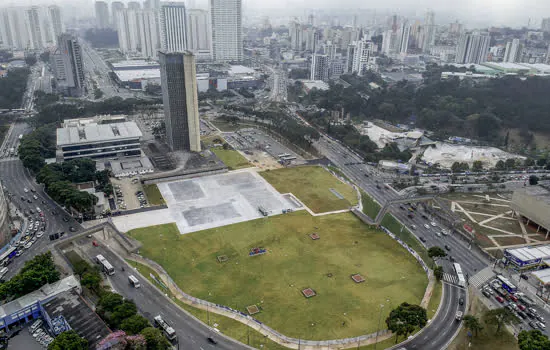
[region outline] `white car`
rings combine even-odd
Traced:
[[[424,224],[424,226],[426,229],[430,229],[430,226],[428,224]]]
[[[434,222],[429,223],[434,227],[438,225]]]
[[[24,192],[27,193],[30,191],[26,188],[24,188]]]
[[[41,231],[37,233],[36,236],[38,238],[42,237],[44,233],[44,232]]]
[[[33,243],[32,242],[28,242],[24,247],[25,249],[29,249],[32,245]]]

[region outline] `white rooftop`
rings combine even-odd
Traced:
[[[534,276],[542,283],[545,284],[545,285],[550,283],[550,269],[543,269],[541,270],[535,271],[531,273]],[[546,263],[548,264],[549,263],[545,261],[545,263]]]
[[[255,70],[241,65],[231,65],[229,71],[229,75],[250,75],[255,73]]]
[[[143,136],[139,128],[135,122],[125,122],[121,123],[101,124],[89,124],[79,127],[75,127],[57,128],[57,145],[60,146],[90,143],[131,138],[139,138]]]
[[[540,259],[545,259],[550,258],[550,245],[540,245],[542,246],[525,247],[513,249],[507,249],[507,252],[519,259],[523,261],[526,261]]]
[[[316,88],[320,90],[327,90],[329,89],[329,85],[326,83],[320,80],[301,80],[301,81],[308,90],[311,90],[312,88]]]
[[[508,69],[525,70],[529,70],[530,68],[520,64],[508,62],[486,62],[482,65],[486,65],[492,68],[503,69]]]
[[[160,79],[160,68],[151,68],[149,69],[142,69],[122,70],[118,70],[114,72],[122,82],[143,79]]]
[[[113,63],[111,63],[114,69],[121,69],[127,67],[151,66],[157,66],[160,64],[159,63],[155,61],[137,60],[124,60],[126,61],[121,61]]]

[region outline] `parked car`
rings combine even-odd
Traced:
[[[430,229],[430,226],[428,224],[424,224],[424,226],[426,229]]]
[[[429,223],[434,227],[438,225],[434,222]]]
[[[444,246],[447,251],[450,251],[451,250],[450,246],[446,245]]]
[[[422,236],[420,236],[419,239],[424,243],[426,243],[426,239]]]
[[[500,303],[504,303],[504,299],[500,296],[496,296],[495,299]]]

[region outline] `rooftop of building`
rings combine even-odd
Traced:
[[[142,134],[139,128],[135,122],[121,122],[123,123],[101,124],[92,123],[81,126],[70,126],[57,129],[57,145],[60,146],[91,143],[96,142],[135,138],[141,138]]]
[[[79,294],[74,291],[68,291],[59,295],[54,299],[44,304],[43,306],[48,315],[52,319],[58,316],[63,316],[72,329],[88,340],[89,349],[95,349],[98,342],[112,332],[110,330],[100,317],[93,311]]]
[[[73,274],[54,283],[44,285],[37,290],[5,304],[0,306],[0,319],[19,311],[34,304],[39,301],[44,301],[61,293],[80,288],[80,284]]]
[[[327,83],[320,80],[300,80],[306,88],[308,91],[314,88],[316,88],[319,90],[327,90],[329,89],[329,85]]]
[[[133,67],[145,67],[149,66],[153,67],[157,66],[158,68],[159,64],[157,61],[137,60],[124,60],[126,61],[122,61],[111,63],[112,67],[116,70],[128,68],[130,69]]]
[[[518,193],[527,195],[536,198],[538,203],[544,203],[548,205],[550,205],[550,190],[544,187],[540,186],[528,186],[521,188],[514,191],[514,194]]]
[[[528,71],[532,69],[528,67],[521,64],[508,62],[486,62],[481,65],[496,69],[497,70],[505,70]]]
[[[125,122],[127,119],[127,115],[99,115],[89,118],[85,118],[65,119],[62,125],[63,127],[78,126],[84,126],[90,124],[108,124],[121,122]]]
[[[250,75],[255,73],[255,70],[241,65],[231,65],[228,72],[230,76],[239,75]]]
[[[550,257],[550,245],[541,245],[539,246],[529,246],[518,248],[510,249],[506,249],[506,251],[524,262],[539,259],[545,259]]]

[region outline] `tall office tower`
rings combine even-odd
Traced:
[[[118,28],[118,24],[116,18],[116,13],[125,9],[125,4],[119,1],[113,1],[111,4],[111,20],[112,18],[111,24],[112,28],[116,30]]]
[[[208,11],[199,9],[189,9],[187,12],[187,25],[188,49],[195,54],[196,59],[211,59],[211,34],[209,22],[209,15]]]
[[[312,57],[312,62],[311,66],[310,79],[313,80],[321,80],[327,82],[329,81],[330,73],[330,59],[328,55],[320,54],[314,54]]]
[[[140,22],[139,17],[140,10],[123,9],[116,12],[114,15],[117,25],[117,31],[119,42],[119,48],[121,52],[125,54],[130,53],[135,53],[141,50],[141,28],[139,27],[140,23],[143,24],[143,21]]]
[[[127,3],[127,8],[130,10],[140,10],[141,8],[141,4],[139,2],[135,1],[131,1]]]
[[[101,29],[109,28],[110,24],[109,17],[109,11],[108,4],[104,1],[96,1],[95,4],[95,8],[96,26]],[[114,16],[114,11],[113,14]]]
[[[128,9],[123,9],[113,12],[113,22],[117,25],[115,29],[117,31],[119,46],[120,51],[125,54],[131,51],[130,48],[130,36],[128,22]]]
[[[162,3],[160,11],[160,23],[161,45],[163,51],[170,52],[184,51],[188,49],[187,39],[187,24],[186,9],[183,2],[169,2],[167,3]]]
[[[347,73],[352,73],[353,71],[353,67],[355,52],[357,49],[357,42],[352,42],[352,43],[348,45],[347,49],[346,62],[346,66],[344,72]]]
[[[51,23],[52,23],[53,33],[54,38],[56,39],[64,32],[63,28],[63,24],[60,7],[56,5],[52,5],[48,7],[48,11]]]
[[[305,43],[305,49],[306,51],[315,52],[317,47],[317,43],[318,37],[317,31],[315,27],[307,27],[302,31],[303,35],[303,40]]]
[[[471,33],[461,35],[457,46],[456,55],[456,62],[461,64],[468,63],[477,64],[486,62],[489,49],[490,36],[486,33]]]
[[[400,41],[399,42],[398,32],[391,29],[383,32],[382,49],[381,48],[382,53],[383,53],[388,56],[396,54],[398,52]]]
[[[57,83],[57,88],[61,91],[69,96],[81,96],[84,90],[84,75],[82,51],[77,39],[73,36],[69,34],[62,34],[57,38],[58,45],[57,50],[54,52],[53,59],[54,64],[52,65]]]
[[[44,33],[42,25],[42,18],[40,8],[36,6],[32,6],[26,10],[26,18],[30,31],[30,48],[37,50],[45,48],[45,40]]]
[[[523,45],[520,43],[519,39],[514,39],[510,42],[507,42],[504,55],[503,62],[515,63],[520,61],[523,49]]]
[[[139,36],[140,50],[143,57],[150,58],[157,58],[157,55],[159,47],[158,33],[157,14],[154,9],[147,9],[136,12],[137,20],[137,25],[139,32]]]
[[[353,52],[351,69],[351,73],[357,73],[357,75],[361,76],[365,74],[365,72],[373,68],[372,63],[372,59],[374,56],[374,50],[375,46],[373,42],[369,40],[364,39],[353,43],[355,44],[355,48]]]
[[[543,18],[541,24],[541,30],[545,32],[550,32],[550,18]]]
[[[229,61],[241,61],[243,56],[242,14],[242,4],[241,0],[210,0],[210,8],[212,32],[212,53],[214,61],[228,62]]]
[[[303,44],[305,40],[304,37],[304,30],[299,22],[295,21],[294,21],[289,24],[289,33],[291,44],[291,49],[295,51],[302,51],[303,47]]]
[[[399,45],[398,52],[404,54],[406,54],[408,50],[410,35],[411,26],[409,25],[408,21],[406,21],[401,25],[398,40],[399,38]]]
[[[169,53],[162,51],[159,54],[161,78],[161,84],[163,99],[165,118],[166,134],[169,147],[174,151],[185,150],[189,151],[200,152],[201,148],[200,141],[200,126],[198,108],[198,99],[195,57],[190,51],[183,52]]]
[[[31,35],[27,15],[26,8],[18,7],[14,7],[10,8],[0,9],[1,16],[0,17],[0,25],[2,28],[4,40],[9,48],[24,50],[27,49],[32,49]]]
[[[144,3],[144,8],[147,9],[154,9],[159,10],[160,8],[160,0],[145,0]]]
[[[435,13],[432,11],[427,11],[426,15],[423,27],[422,26],[424,33],[421,48],[423,52],[429,52],[430,48],[435,44],[436,29],[435,20]]]

